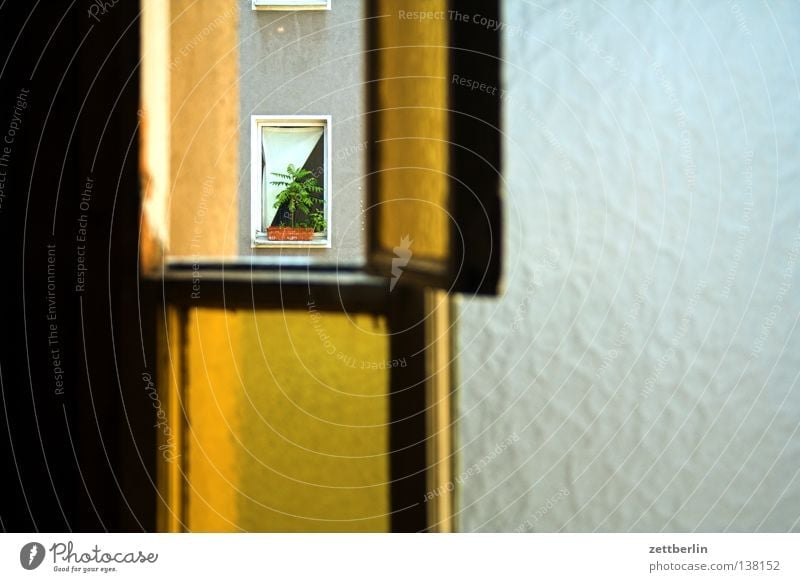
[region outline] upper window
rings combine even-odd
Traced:
[[[330,10],[331,6],[331,0],[252,0],[252,10]]]
[[[330,116],[252,116],[251,167],[251,220],[252,248],[331,247],[331,170],[329,161],[330,153]]]

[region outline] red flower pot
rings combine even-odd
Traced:
[[[277,227],[271,226],[267,228],[268,239],[271,241],[310,241],[313,239],[314,229],[309,227]]]

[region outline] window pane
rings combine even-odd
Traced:
[[[302,248],[331,246],[331,192],[329,159],[330,117],[295,116],[283,117],[257,115],[252,117],[251,179],[253,184],[250,207],[252,248]]]
[[[280,177],[274,174],[285,174],[289,166],[310,171],[317,182],[324,185],[324,143],[322,139],[324,128],[320,127],[265,127],[262,131],[263,153],[263,207],[262,228],[288,223],[292,218],[290,210],[285,203],[280,209],[275,206],[281,186],[275,183]],[[308,218],[304,213],[299,219],[303,220]]]
[[[142,52],[145,69],[142,98],[143,236],[141,246],[144,271],[157,274],[166,266],[186,269],[216,263],[264,266],[296,264],[358,268],[365,264],[366,210],[366,159],[369,148],[365,127],[363,2],[342,2],[325,11],[296,11],[294,15],[266,10],[240,10],[242,3],[232,0],[198,3],[184,0],[165,3],[148,2],[142,37]],[[271,225],[262,211],[279,211],[267,203],[252,204],[260,194],[262,157],[252,154],[252,132],[251,116],[295,117],[302,116],[329,118],[319,149],[312,150],[305,166],[323,170],[315,179],[325,187],[326,207],[315,216],[302,219],[315,231],[310,244],[262,244],[269,236],[256,237],[256,233]],[[284,172],[288,162],[269,169]],[[259,180],[252,180],[254,157]]]
[[[407,0],[382,0],[368,3],[368,65],[369,140],[374,144],[369,157],[369,269],[376,274],[396,273],[399,267],[419,284],[461,292],[493,294],[499,290],[501,252],[500,235],[502,229],[499,174],[500,161],[499,112],[502,103],[498,94],[499,37],[494,27],[476,26],[477,22],[500,22],[496,2],[480,3],[480,7],[451,9],[454,3],[436,0],[425,2],[425,11],[420,11],[418,2]]]
[[[439,19],[407,20],[403,18],[405,3],[382,1],[375,5],[378,46],[376,55],[379,77],[375,82],[374,124],[377,130],[375,155],[373,203],[370,219],[376,221],[377,241],[383,251],[391,255],[396,247],[409,248],[416,259],[442,260],[447,256],[449,241],[447,154],[448,142],[447,21]],[[426,11],[445,12],[447,4],[443,0],[426,4]]]
[[[200,531],[389,531],[388,383],[388,339],[385,319],[368,315],[319,312],[311,305],[307,311],[229,311],[209,309],[190,309],[185,328],[183,405],[188,419],[181,462],[185,476],[182,514],[186,530]]]

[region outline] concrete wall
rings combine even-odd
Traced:
[[[527,2],[504,0],[504,111],[508,290],[500,300],[461,299],[458,319],[460,378],[459,434],[462,470],[480,467],[459,483],[461,530],[580,531],[783,531],[800,529],[800,390],[797,383],[800,358],[798,256],[800,249],[800,83],[800,5],[791,1],[756,2]]]
[[[330,11],[287,12],[271,11],[252,11],[250,0],[239,0],[239,116],[239,251],[241,255],[282,256],[301,255],[313,261],[342,264],[362,264],[365,259],[363,210],[365,198],[364,177],[367,147],[362,115],[365,109],[363,80],[365,76],[363,48],[362,3],[357,0],[341,0],[334,2]],[[254,114],[288,115],[299,114],[332,115],[332,227],[332,249],[250,249],[250,116]]]

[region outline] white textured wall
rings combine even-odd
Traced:
[[[462,298],[459,321],[459,428],[461,469],[478,464],[479,474],[460,478],[460,529],[499,531],[755,531],[800,530],[800,332],[797,328],[800,298],[800,5],[795,1],[534,2],[504,0],[505,165],[507,185],[507,294],[493,301]]]

